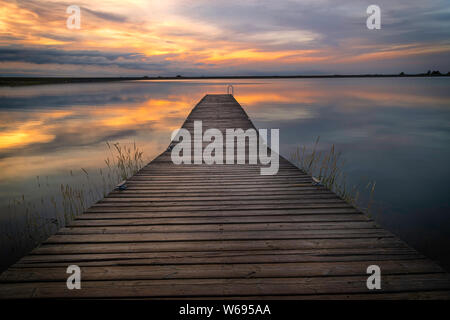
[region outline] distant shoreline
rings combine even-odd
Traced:
[[[397,77],[401,78],[406,77],[450,77],[450,73],[444,74],[432,74],[422,73],[420,74],[369,74],[347,75],[304,75],[282,76],[270,75],[272,76],[210,76],[190,77],[186,76],[164,77],[150,77],[146,76],[142,77],[0,77],[0,86],[10,86],[8,87],[35,85],[53,84],[76,83],[110,82],[119,81],[142,80],[200,80],[223,79],[296,79],[333,78],[390,78]]]

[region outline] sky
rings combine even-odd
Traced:
[[[267,75],[389,73],[416,73],[431,70],[450,71],[450,0],[292,0],[288,1],[244,0],[100,0],[92,1],[70,0],[30,0],[10,1],[0,0],[0,76],[176,76]],[[381,30],[369,30],[366,25],[367,6],[377,4],[381,10]],[[80,6],[81,20],[80,29],[68,29],[66,21],[70,15],[65,11],[70,4]]]

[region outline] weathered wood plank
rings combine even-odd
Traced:
[[[336,215],[302,215],[298,216],[294,215],[290,216],[276,215],[248,216],[234,216],[226,217],[218,215],[205,217],[199,216],[177,216],[175,213],[172,217],[152,218],[153,214],[143,213],[101,213],[99,214],[89,214],[89,217],[80,218],[72,222],[70,226],[104,226],[127,225],[133,226],[144,225],[184,225],[213,224],[236,224],[240,223],[244,224],[253,223],[276,222],[337,222],[368,221],[367,217],[361,214],[345,214],[341,213]]]
[[[259,296],[270,295],[274,296],[287,295],[313,295],[319,292],[323,294],[367,294],[366,282],[367,278],[363,276],[328,276],[330,277],[300,278],[267,278],[247,279],[243,278],[231,279],[185,279],[149,280],[84,281],[82,290],[67,290],[65,281],[55,282],[12,283],[0,285],[0,298],[93,298],[166,297],[201,296],[205,297],[218,296]],[[385,284],[378,293],[411,292],[437,290],[448,290],[450,286],[450,279],[448,274],[427,274],[385,275]]]
[[[46,244],[67,243],[104,243],[111,242],[115,243],[120,242],[140,242],[183,241],[193,241],[246,240],[252,239],[256,240],[287,239],[336,239],[343,238],[347,239],[354,238],[388,238],[394,236],[383,229],[347,229],[335,230],[305,230],[307,231],[288,230],[278,231],[268,230],[264,232],[256,231],[223,231],[209,232],[211,231],[195,232],[142,233],[116,234],[79,234],[75,235],[59,234],[52,236],[45,242]]]
[[[338,264],[331,262],[287,263],[232,264],[219,264],[177,265],[139,266],[135,265],[127,266],[82,267],[83,281],[114,280],[187,279],[221,279],[244,278],[310,277],[327,276],[343,276],[366,275],[367,266],[377,264],[383,271],[383,275],[423,273],[442,273],[442,269],[437,266],[429,264],[426,260],[421,260],[374,261],[342,262]],[[0,276],[0,283],[11,282],[58,281],[63,281],[67,279],[66,268],[56,267],[48,268],[11,268]]]
[[[325,249],[281,250],[233,251],[188,251],[121,253],[68,254],[51,254],[47,255],[43,254],[31,255],[26,256],[14,265],[16,267],[40,267],[65,266],[69,263],[74,263],[80,266],[84,266],[95,265],[99,266],[116,265],[159,265],[182,264],[212,264],[216,263],[227,264],[234,263],[307,262],[341,261],[396,260],[423,259],[424,257],[420,255],[412,249],[402,247],[400,248],[369,248]]]
[[[59,230],[57,234],[62,235],[99,234],[147,233],[152,232],[161,232],[165,233],[178,232],[199,232],[212,231],[216,232],[223,231],[258,231],[295,230],[299,231],[304,230],[324,230],[342,229],[346,230],[353,229],[377,229],[378,227],[372,222],[353,222],[313,223],[301,223],[291,222],[289,223],[259,223],[237,224],[214,224],[186,225],[155,225],[135,226],[125,225],[116,226],[96,227],[91,225],[66,227]]]
[[[186,241],[146,242],[108,243],[56,244],[44,244],[32,251],[33,254],[58,254],[81,253],[95,253],[102,252],[107,253],[130,252],[153,252],[176,251],[213,251],[258,250],[277,249],[281,250],[286,249],[311,249],[334,248],[401,248],[405,247],[405,243],[395,238],[378,238],[359,238],[337,239],[301,239],[251,240],[246,240]]]

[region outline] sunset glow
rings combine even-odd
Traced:
[[[147,1],[141,0],[119,1],[110,0],[96,1],[49,0],[44,2],[35,0],[11,1],[0,0],[0,69],[3,75],[78,76],[172,76],[179,74],[190,76],[214,75],[310,74],[378,72],[391,73],[404,72],[423,72],[429,69],[440,69],[446,73],[450,67],[448,56],[450,52],[449,20],[443,17],[449,14],[448,1],[409,1],[403,4],[380,1],[383,25],[380,30],[368,30],[365,25],[367,16],[364,5],[344,0],[338,7],[332,1],[296,1],[292,2],[256,1]],[[76,30],[66,28],[67,6],[76,4],[81,8],[81,28]]]

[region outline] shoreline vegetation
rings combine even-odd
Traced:
[[[73,182],[61,183],[59,187],[50,181],[49,177],[36,176],[36,188],[33,193],[10,199],[8,207],[9,214],[0,225],[0,243],[8,244],[8,248],[4,248],[8,256],[17,259],[37,246],[70,222],[92,205],[114,191],[119,182],[127,179],[137,173],[148,161],[143,158],[143,149],[137,146],[135,142],[122,144],[106,142],[107,147],[104,167],[97,170],[83,168],[68,170],[66,179]],[[0,262],[0,272],[8,266]],[[78,184],[73,181],[74,177],[80,178]]]
[[[159,76],[151,77],[147,76],[139,77],[0,77],[0,86],[10,86],[8,87],[35,85],[54,84],[79,83],[108,82],[142,80],[197,80],[228,79],[293,79],[297,78],[301,79],[328,78],[382,78],[405,77],[450,77],[450,72],[444,74],[437,71],[429,71],[425,73],[411,74],[406,74],[402,72],[398,74],[346,74],[324,75],[287,75],[283,76],[279,75],[256,76],[258,75],[240,76],[184,76],[180,75],[174,76]]]
[[[307,174],[311,176],[317,187],[323,187],[333,192],[345,201],[353,206],[365,214],[372,218],[377,215],[374,207],[374,196],[376,181],[372,181],[363,179],[357,184],[349,186],[347,179],[347,175],[344,169],[344,161],[342,158],[342,153],[335,148],[334,144],[327,150],[318,148],[320,137],[317,138],[311,150],[304,145],[296,149],[290,156],[290,161],[296,166]]]

